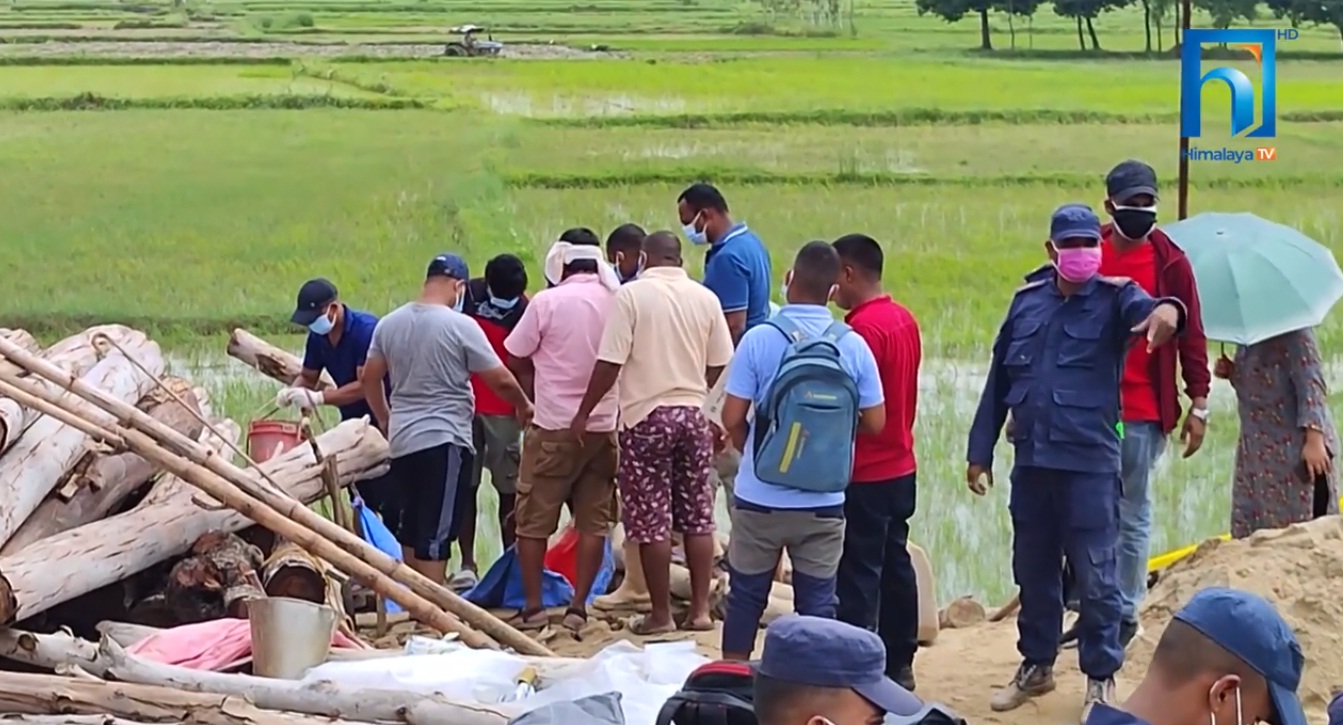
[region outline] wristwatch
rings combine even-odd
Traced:
[[[1188,414],[1206,423],[1209,417],[1209,410],[1206,408],[1191,408]]]

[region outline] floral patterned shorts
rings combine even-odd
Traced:
[[[645,420],[619,433],[620,461],[618,482],[621,499],[621,512],[627,538],[636,543],[651,543],[669,540],[672,530],[685,534],[704,535],[714,532],[714,490],[710,482],[713,458],[713,445],[709,422],[697,406],[666,406],[657,408]]]

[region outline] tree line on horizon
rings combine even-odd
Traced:
[[[969,16],[977,16],[980,22],[981,50],[993,51],[990,22],[991,15],[1002,12],[1007,18],[1012,49],[1016,49],[1016,22],[1024,20],[1028,23],[1045,4],[1051,4],[1054,14],[1075,20],[1079,47],[1083,51],[1101,51],[1101,45],[1094,21],[1107,12],[1139,5],[1143,11],[1146,53],[1163,53],[1165,28],[1169,27],[1171,35],[1170,49],[1180,46],[1180,0],[1054,0],[1050,3],[1040,0],[915,0],[919,15],[933,15],[954,24]],[[1238,21],[1252,22],[1270,17],[1288,21],[1293,28],[1305,25],[1328,25],[1337,29],[1343,42],[1343,0],[1265,0],[1267,15],[1258,0],[1192,0],[1192,6],[1211,15],[1213,28],[1226,29]]]

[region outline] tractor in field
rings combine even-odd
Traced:
[[[503,47],[502,43],[494,40],[492,36],[487,33],[487,39],[481,40],[476,36],[482,32],[486,32],[484,28],[472,25],[466,25],[452,28],[452,32],[461,34],[461,40],[447,43],[444,53],[445,57],[495,57],[499,55]]]

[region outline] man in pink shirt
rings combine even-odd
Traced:
[[[515,509],[515,530],[519,565],[526,603],[511,623],[520,629],[541,629],[549,623],[540,597],[548,538],[557,531],[561,510],[568,501],[579,536],[574,596],[564,619],[564,626],[577,634],[587,621],[586,605],[603,558],[605,539],[616,517],[615,485],[618,463],[617,423],[618,403],[614,390],[605,396],[593,411],[581,436],[568,430],[584,396],[619,280],[605,259],[596,236],[589,230],[568,230],[552,248],[544,264],[547,280],[555,286],[536,294],[503,344],[517,376],[533,379],[536,414],[524,435]]]

